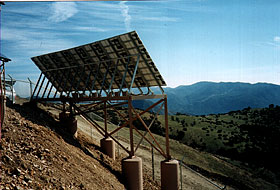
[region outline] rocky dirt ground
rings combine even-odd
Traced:
[[[78,138],[74,139],[64,131],[54,117],[37,108],[26,105],[21,106],[17,105],[11,108],[7,107],[4,126],[1,130],[1,144],[0,148],[1,154],[1,180],[0,189],[125,189],[124,185],[124,181],[121,174],[121,156],[114,161],[105,155],[101,153],[98,145],[79,130]],[[150,176],[144,174],[144,189],[159,189],[159,184],[153,181]]]

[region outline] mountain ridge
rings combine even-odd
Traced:
[[[234,82],[214,82],[203,81],[190,85],[181,85],[177,87],[173,88],[169,87],[164,88],[165,93],[167,94],[168,100],[168,106],[170,114],[174,114],[178,112],[186,114],[197,115],[204,115],[213,114],[226,113],[230,111],[240,110],[248,107],[257,108],[261,108],[266,107],[271,104],[280,105],[280,85],[269,83],[263,83],[263,82],[251,84],[252,83]],[[161,93],[157,88],[153,88],[154,93]]]

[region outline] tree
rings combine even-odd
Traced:
[[[182,126],[184,126],[185,122],[185,120],[183,118],[181,121]]]
[[[270,104],[269,107],[271,109],[275,108],[274,107],[274,104]]]
[[[177,131],[177,138],[178,140],[182,140],[183,139],[185,135],[184,131]]]

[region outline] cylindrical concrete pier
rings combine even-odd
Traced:
[[[161,189],[164,190],[178,190],[179,188],[179,162],[176,160],[168,160],[166,161],[162,161],[161,164]]]
[[[100,140],[100,145],[103,152],[114,160],[115,160],[115,144],[113,140],[114,139],[108,138],[104,138]]]
[[[77,137],[77,119],[75,117],[71,117],[69,112],[63,112],[59,113],[59,119],[62,127],[64,127],[69,133],[75,137]]]
[[[75,118],[70,118],[72,117],[68,118],[67,118],[66,122],[66,126],[69,133],[75,137],[77,137],[77,119]]]
[[[70,113],[68,112],[60,112],[59,115],[59,122],[60,120],[61,124],[65,124],[64,123],[67,118],[69,118]]]
[[[131,158],[127,158],[123,160],[122,161],[122,173],[124,177],[126,185],[126,188],[129,190],[143,190],[143,182],[142,163],[142,159],[138,157],[134,156]]]

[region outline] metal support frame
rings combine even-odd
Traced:
[[[107,107],[106,109],[107,105],[106,107],[107,102],[106,101],[102,102],[104,103],[104,122],[105,134],[105,138],[109,137],[108,136],[108,132],[107,121]]]
[[[71,83],[70,82],[70,87],[67,93],[67,97],[69,97],[73,87],[73,84],[77,75],[79,68],[78,66],[76,69],[76,71]]]
[[[34,96],[40,81],[43,74],[42,71],[37,82],[35,88],[31,97],[31,101],[32,100]]]
[[[143,139],[144,139],[157,151],[164,157],[167,159],[171,159],[169,151],[169,142],[166,142],[166,150],[164,150],[159,143],[155,138],[151,132],[150,129],[154,121],[154,120],[147,126],[141,117],[145,113],[149,111],[158,105],[161,104],[161,105],[156,115],[157,116],[160,111],[166,105],[166,101],[165,94],[162,99],[161,99],[145,110],[139,113],[133,108],[132,104],[134,96],[131,95],[124,98],[128,101],[113,105],[112,105],[109,98],[104,98],[106,99],[101,100],[95,104],[89,104],[95,108],[95,110],[103,109],[104,115],[104,125],[103,127],[93,120],[86,114],[88,109],[84,110],[81,108],[88,107],[84,105],[79,107],[75,104],[79,102],[73,102],[73,108],[75,108],[76,112],[74,115],[80,115],[88,121],[93,127],[97,129],[98,132],[106,138],[110,137],[128,153],[130,157],[134,156],[137,150]],[[107,109],[111,108],[116,111],[119,116],[123,118],[124,122],[123,124],[118,126],[115,130],[109,131],[107,125],[108,122],[107,117]],[[125,127],[129,127],[129,132],[130,136],[129,140],[130,148],[128,149],[123,146],[116,137],[113,136],[115,133]],[[127,104],[128,117],[120,113],[115,107],[123,104]],[[138,120],[136,119],[140,120],[146,130],[145,134],[138,129],[134,126],[133,121]],[[142,138],[138,144],[135,149],[133,134],[135,130]],[[146,136],[147,134],[151,137],[153,141],[149,140]],[[169,141],[168,135],[166,135],[166,141]],[[168,115],[165,115],[165,119],[168,118]],[[169,122],[165,120],[165,125]],[[168,134],[168,124],[166,131]],[[97,106],[101,106],[101,108],[96,108]],[[169,113],[166,110],[165,113]],[[65,100],[67,101],[67,97]]]
[[[63,75],[67,74],[65,75],[67,75],[65,80],[62,86],[61,87],[62,89],[66,89],[67,80],[69,80],[71,72],[71,69],[69,69],[68,72],[65,70],[62,72],[61,70],[60,72],[64,74],[61,74],[61,83],[63,80]],[[57,76],[59,74],[59,70],[58,72],[57,70]]]
[[[153,124],[159,113],[162,109],[163,107],[163,103],[160,108],[158,110],[155,116],[151,122],[148,127],[149,130]],[[144,135],[140,140],[135,149],[136,152],[142,142],[145,136],[147,135],[148,131],[146,131]]]
[[[57,95],[59,92],[60,96],[65,95],[69,98],[73,90],[77,93],[81,90],[85,95],[85,92],[88,88],[89,94],[87,95],[91,96],[94,90],[99,92],[100,97],[103,90],[107,95],[111,95],[112,90],[114,81],[118,87],[119,93],[123,92],[123,88],[127,88],[130,93],[134,83],[137,74],[137,70],[140,60],[140,54],[124,57],[111,59],[104,61],[100,61],[97,68],[93,69],[94,64],[90,63],[85,64],[81,65],[73,65],[67,66],[63,68],[53,69],[47,69],[42,71],[43,81],[47,78],[47,85],[49,85],[49,79],[52,80],[53,78],[60,77],[55,83],[51,83],[51,89],[56,88],[53,98],[56,98]],[[40,76],[33,92],[33,94],[36,90],[37,95],[35,94],[32,95],[32,99],[36,98],[37,100],[39,94],[44,94],[48,99],[50,96],[50,91],[45,90],[44,92],[40,92],[42,88],[39,87],[44,84],[42,81],[42,84]],[[137,57],[136,64],[134,67],[134,70],[130,68],[130,63],[133,59],[130,57]],[[128,85],[126,78],[128,74],[131,75],[131,81]],[[82,81],[85,85],[84,90],[79,88]],[[125,67],[125,70],[120,71],[118,67],[120,65]],[[117,74],[123,72],[121,78],[116,79]],[[100,69],[105,69],[106,72],[101,76]],[[87,70],[84,68],[89,68],[89,74],[84,75]],[[91,81],[91,76],[95,77],[94,78],[89,86],[88,85],[89,81]],[[138,90],[142,93],[137,95],[143,95],[141,88]],[[49,74],[54,71],[57,74]],[[98,83],[98,90],[95,84]],[[106,65],[105,62],[110,62]],[[115,64],[113,69],[112,64]],[[108,81],[108,74],[109,76],[110,79]],[[127,61],[126,64],[123,59]],[[78,78],[76,77],[80,78],[76,81],[74,81]],[[137,89],[139,87],[136,83]],[[151,93],[149,90],[147,94]],[[79,70],[83,67],[82,71]],[[119,63],[122,62],[122,64]]]
[[[45,94],[49,84],[50,83],[49,80],[48,81],[45,88],[43,93],[42,96],[43,98]]]
[[[135,66],[133,75],[129,89],[129,94],[130,92],[134,82],[137,71],[138,66],[140,58],[140,55],[138,55],[136,65]]]
[[[121,55],[119,55],[118,50],[117,52],[114,46],[113,46],[111,41],[109,41],[109,43],[111,46],[113,50],[116,54],[117,56],[121,58],[125,59],[128,58]],[[141,93],[142,94],[143,93],[141,89],[137,83],[136,85],[137,87]],[[128,73],[131,77],[131,79],[133,75],[129,72],[131,71],[128,71]],[[125,48],[125,52],[127,53],[128,52]],[[121,60],[121,61],[123,64],[125,63]],[[123,44],[122,46],[124,47]]]
[[[101,55],[98,53],[97,52],[92,46],[89,47],[93,50],[100,62],[101,63],[105,61],[100,57]],[[106,56],[109,57],[108,52],[107,54],[107,50],[106,52],[103,48],[102,51],[106,53],[102,55],[102,56]],[[117,61],[120,61],[121,58],[117,58]],[[116,82],[118,81],[115,81],[118,86],[119,86],[121,85]],[[116,70],[119,70],[117,68],[116,66]],[[110,58],[109,61],[112,61]],[[101,48],[104,46],[100,46]],[[132,54],[131,56],[133,56]]]
[[[99,60],[100,60],[98,64],[87,64],[83,59],[83,64],[74,65],[72,64],[68,67],[56,69],[58,76],[61,72],[61,77],[54,85],[53,83],[46,99],[44,96],[47,91],[47,88],[44,89],[42,98],[34,100],[35,92],[37,93],[36,99],[40,93],[45,80],[49,75],[46,76],[44,73],[51,72],[51,70],[44,70],[41,74],[32,95],[34,101],[55,101],[68,102],[70,105],[70,112],[71,116],[80,115],[90,123],[100,134],[106,138],[110,137],[132,157],[133,157],[144,139],[146,141],[151,145],[154,150],[158,151],[161,155],[167,159],[171,159],[169,148],[168,121],[167,98],[165,94],[155,95],[150,93],[151,91],[148,85],[148,93],[145,95],[135,80],[140,59],[144,61],[148,69],[151,69],[143,56],[144,55],[123,56],[105,61],[103,60],[104,56],[108,56],[105,50],[105,53],[96,54]],[[165,120],[164,124],[165,128],[165,136],[166,140],[165,149],[156,139],[150,129],[152,127],[156,117],[164,107]],[[123,123],[110,131],[108,125],[108,117],[107,113],[108,109],[113,109],[123,119]],[[145,99],[160,99],[146,109],[140,112],[134,109],[132,104],[134,100],[143,100]],[[129,146],[127,149],[114,135],[119,131],[125,127],[129,128]],[[104,118],[104,126],[102,126],[88,116],[87,113],[95,111],[103,108]],[[142,119],[142,115],[157,106],[160,106],[153,120],[148,124]],[[82,90],[84,94],[87,88],[89,91],[89,96],[77,97],[70,96],[72,91],[78,92]],[[127,111],[128,115],[124,115],[115,108],[123,104],[127,105]],[[145,132],[139,130],[133,123],[135,120],[139,120],[144,127]],[[134,85],[134,81],[141,94],[135,95],[131,94],[131,90]],[[118,88],[120,94],[114,95],[111,94],[114,81]],[[49,98],[50,92],[54,86],[57,89],[53,98]],[[135,143],[134,134],[139,134],[141,139],[140,141]],[[135,61],[133,57],[137,56],[136,65],[130,66],[131,61]],[[94,89],[97,93],[99,90],[99,96],[92,96]],[[82,81],[85,85],[85,89],[79,87]],[[123,88],[127,88],[128,94],[123,94]],[[130,84],[126,80],[128,74],[131,79]],[[107,96],[101,96],[103,89]],[[57,92],[60,92],[60,97],[56,98]],[[87,66],[89,69],[89,75],[86,74]],[[155,76],[154,76],[158,84],[161,84]],[[65,79],[66,75],[72,76]],[[48,87],[50,83],[48,79],[47,86]],[[140,73],[142,77],[145,74]],[[120,72],[122,74],[115,75]],[[42,81],[41,79],[43,74],[44,74]],[[76,79],[78,75],[80,79]],[[126,53],[129,50],[125,49]],[[68,96],[61,96],[65,94]],[[84,104],[78,104],[82,102]]]
[[[92,95],[92,92],[97,78],[98,72],[99,74],[100,67],[102,62],[99,62],[98,67],[95,74],[94,79],[92,83],[92,88],[91,86],[90,94],[88,95]]]
[[[39,89],[37,93],[36,98],[38,98],[40,92],[44,82],[46,78],[45,75],[44,75],[43,79],[40,85]]]
[[[77,83],[75,87],[75,89],[77,89],[78,91],[81,81],[82,81],[82,77],[81,76]],[[86,72],[85,71],[86,66],[84,64],[83,67],[82,73]]]
[[[119,91],[120,93],[122,90],[123,86],[126,76],[127,70],[128,72],[129,59],[128,57],[128,62],[126,63],[125,72],[124,72],[121,84]]]
[[[90,69],[90,71],[88,75],[86,80],[85,87],[83,90],[83,94],[85,94],[88,84],[92,71],[92,69]]]
[[[106,71],[103,77],[102,83],[99,93],[100,97],[103,89],[103,87],[104,86],[106,79],[107,75],[109,71],[110,67],[112,63],[110,61],[107,65]]]
[[[112,76],[112,81],[111,79],[110,85],[108,90],[109,94],[111,91],[112,85],[115,78],[116,73],[118,64],[119,62],[119,58],[116,63],[114,68],[114,72]]]
[[[132,106],[131,95],[128,100],[128,105],[129,121],[129,125],[130,141],[130,157],[134,156],[134,148],[133,139],[134,141],[133,135],[133,131],[132,116]]]
[[[141,56],[145,63],[148,68],[154,77],[157,83],[160,88],[161,92],[164,93],[164,91],[160,84],[160,83],[157,78],[152,71],[149,65],[143,55],[141,53]],[[131,40],[135,46],[138,50],[140,53],[140,50],[138,46],[136,45],[134,40]],[[133,38],[131,34],[129,34],[130,39],[132,39]]]

